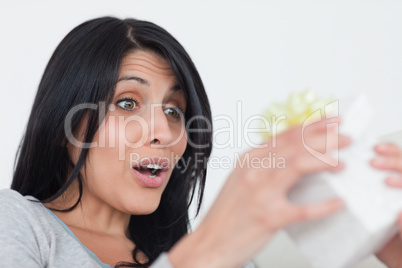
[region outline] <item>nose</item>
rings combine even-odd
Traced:
[[[174,135],[171,127],[165,113],[161,107],[157,107],[153,109],[152,108],[150,121],[149,144],[153,146],[163,147],[167,145],[173,141]]]

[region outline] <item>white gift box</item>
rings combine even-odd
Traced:
[[[369,162],[375,155],[373,147],[380,140],[367,135],[373,112],[366,97],[360,96],[350,101],[339,103],[339,110],[342,120],[339,132],[351,136],[353,144],[347,148],[339,150],[339,159],[347,165],[343,171],[336,173],[324,172],[304,178],[291,190],[289,197],[292,202],[299,204],[312,203],[339,197],[345,201],[345,208],[333,215],[316,221],[299,223],[289,226],[286,230],[297,246],[314,267],[321,268],[334,268],[349,267],[369,255],[379,250],[398,230],[396,223],[398,213],[402,210],[402,190],[389,187],[385,183],[385,179],[389,173],[372,168]],[[402,133],[381,139],[396,142],[402,137]]]

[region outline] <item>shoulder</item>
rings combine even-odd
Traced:
[[[74,239],[60,224],[52,213],[37,199],[31,196],[23,196],[19,193],[10,189],[0,190],[0,267],[33,267],[37,268],[44,267],[99,267],[99,265],[80,244],[80,242]]]
[[[2,264],[8,264],[4,267],[10,267],[19,262],[23,267],[38,267],[43,264],[42,260],[41,245],[46,244],[46,240],[45,233],[39,227],[39,223],[32,208],[28,199],[17,192],[9,189],[0,190],[0,249],[4,258],[0,262]]]
[[[10,189],[2,189],[0,192],[0,218],[2,219],[23,214],[25,218],[32,216],[34,216],[33,207],[37,207],[38,205],[42,206],[40,202],[35,198],[31,196],[23,196],[18,192],[14,190]]]
[[[32,207],[41,203],[28,200],[28,197],[24,197],[19,193],[13,190],[9,189],[4,189],[0,191],[0,226],[4,228],[21,227],[25,228],[24,231],[27,231],[33,227],[38,221],[37,217],[33,208]],[[32,200],[38,200],[32,197]]]
[[[14,190],[10,189],[1,189],[0,192],[0,200],[2,200],[2,201],[7,199],[20,200],[26,200],[24,196],[23,196],[18,192]]]
[[[9,189],[0,190],[0,225],[5,231],[8,228],[15,228],[19,227],[19,230],[21,233],[30,231],[36,234],[41,233],[41,234],[46,233],[44,229],[47,225],[48,217],[44,217],[43,211],[45,208],[41,202],[37,199],[31,196],[22,196],[19,192]]]
[[[16,209],[22,209],[28,206],[29,206],[29,202],[26,198],[16,191],[9,189],[4,189],[0,190],[0,213],[9,212],[14,213],[19,211],[13,211]]]
[[[18,239],[25,237],[25,239],[32,238],[32,241],[41,242],[46,238],[46,231],[44,228],[47,226],[43,224],[41,214],[37,212],[40,211],[43,206],[36,198],[29,196],[23,196],[19,193],[10,189],[0,190],[0,236],[6,236],[10,238],[11,236]]]
[[[10,198],[11,199],[24,199],[24,198],[21,194],[14,190],[10,189],[1,189],[0,192],[0,200],[2,201]]]

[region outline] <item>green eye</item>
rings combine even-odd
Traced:
[[[165,108],[164,113],[174,118],[179,119],[183,117],[183,112],[177,107],[170,107],[166,109]]]
[[[129,111],[134,110],[137,106],[137,102],[135,100],[131,99],[122,99],[117,102],[117,105],[122,108]]]

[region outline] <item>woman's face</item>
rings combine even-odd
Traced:
[[[135,215],[143,215],[151,213],[158,207],[162,193],[168,182],[174,167],[186,149],[187,139],[183,115],[186,108],[186,101],[183,91],[179,88],[174,74],[166,60],[150,52],[138,51],[129,54],[123,59],[119,77],[112,104],[106,112],[106,116],[93,140],[94,147],[90,148],[84,173],[84,193],[83,200],[90,198],[124,213]],[[80,150],[73,149],[72,156],[76,160]]]

